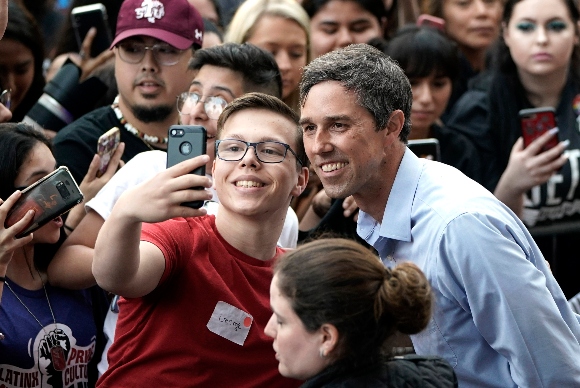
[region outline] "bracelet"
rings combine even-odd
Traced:
[[[0,276],[0,282],[5,282],[6,280],[7,279],[3,276]]]
[[[65,224],[63,224],[63,227],[67,230],[71,232],[75,231],[73,230],[75,229]]]

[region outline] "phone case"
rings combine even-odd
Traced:
[[[419,26],[425,26],[429,27],[434,28],[442,32],[445,32],[445,21],[444,19],[427,14],[422,14],[417,18],[416,25]]]
[[[551,107],[543,107],[541,108],[524,109],[519,112],[522,132],[522,136],[524,141],[524,147],[526,147],[537,138],[546,132],[556,127],[557,125],[556,121],[555,110]],[[559,144],[558,136],[554,136],[541,150],[545,151]]]
[[[207,138],[206,130],[203,126],[193,125],[174,125],[169,128],[167,155],[167,168],[171,167],[181,162],[195,157],[201,155],[206,154]],[[185,202],[181,205],[195,208],[199,208],[203,206],[203,201]],[[201,166],[190,173],[202,176],[205,176],[205,166]],[[203,187],[194,187],[195,190],[203,190]]]
[[[441,161],[440,147],[438,139],[433,138],[427,138],[429,139],[409,140],[407,145],[410,150],[417,156],[421,158],[425,158],[430,160]]]
[[[68,211],[83,200],[83,195],[67,167],[63,166],[34,183],[22,191],[22,195],[17,202],[11,209],[8,214],[5,223],[5,227],[10,227],[20,220],[31,209],[35,211],[34,217],[28,226],[15,237],[22,237],[33,232],[52,220]]]
[[[99,168],[97,174],[97,178],[103,175],[107,169],[111,157],[117,148],[120,142],[120,131],[118,127],[113,127],[108,131],[104,134],[99,137],[98,142],[97,148],[97,152],[101,158]]]
[[[80,51],[84,38],[91,27],[97,27],[97,33],[93,41],[91,48],[91,57],[95,57],[109,48],[112,41],[112,35],[107,20],[107,14],[105,6],[101,3],[97,3],[84,6],[76,7],[71,10],[71,20],[78,46]]]

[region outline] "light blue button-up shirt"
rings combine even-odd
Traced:
[[[427,329],[411,337],[417,354],[435,354],[446,358],[454,368],[462,387],[580,387],[580,326],[577,315],[573,313],[534,241],[516,215],[481,186],[453,168],[440,163],[420,159],[407,149],[396,176],[381,223],[361,211],[357,231],[359,235],[376,248],[386,266],[390,266],[402,261],[412,261],[424,271],[432,286],[435,298],[434,314]]]

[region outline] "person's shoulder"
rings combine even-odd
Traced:
[[[453,369],[449,363],[441,357],[433,356],[407,355],[396,357],[386,362],[385,365],[386,376],[388,383],[388,387],[406,387],[410,386],[417,387],[427,386],[432,387],[457,387],[458,383],[457,378]]]
[[[114,112],[109,106],[99,108],[88,113],[61,129],[54,138],[54,144],[57,144],[68,139],[73,138],[96,139],[108,130],[113,126],[118,125]]]

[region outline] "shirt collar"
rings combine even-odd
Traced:
[[[419,158],[411,151],[407,148],[401,162],[389,196],[381,224],[379,224],[369,215],[360,210],[357,231],[362,238],[369,238],[376,241],[379,236],[404,241],[408,242],[411,241],[411,228],[412,224],[411,215],[413,202],[420,178],[425,164],[425,160]],[[370,237],[379,226],[379,235]],[[372,244],[372,241],[367,240]]]

